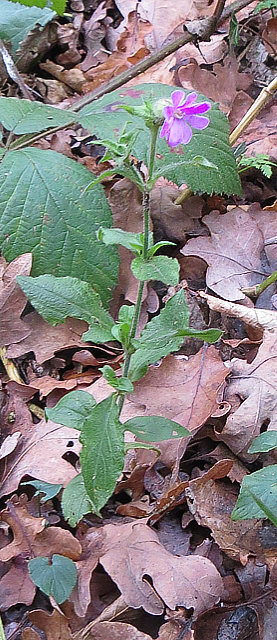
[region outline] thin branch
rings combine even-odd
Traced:
[[[33,100],[33,96],[29,87],[25,83],[21,77],[13,60],[11,56],[5,46],[2,40],[0,38],[0,52],[2,56],[5,67],[9,76],[18,86],[24,98],[29,100]]]

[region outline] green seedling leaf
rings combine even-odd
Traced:
[[[233,12],[231,16],[229,30],[229,34],[230,44],[234,47],[238,46],[239,40],[239,25],[238,21],[234,12]]]
[[[153,444],[149,444],[142,442],[135,442],[131,443],[125,443],[124,448],[125,454],[129,451],[127,450],[136,449],[143,449],[152,450],[156,451],[160,456],[161,452],[160,449],[159,449],[155,446]]]
[[[258,3],[254,10],[254,13],[257,13],[264,10],[273,9],[277,9],[277,0],[262,0],[262,1]]]
[[[57,604],[61,604],[67,600],[77,582],[77,571],[75,563],[70,559],[64,556],[55,553],[52,558],[52,564],[49,564],[49,559],[46,557],[37,557],[30,560],[28,566],[29,573],[32,581],[38,587],[48,596],[53,596]]]
[[[79,474],[73,478],[66,487],[63,492],[61,505],[64,518],[66,519],[71,527],[75,527],[84,515],[95,510],[92,502],[86,492],[82,474]]]
[[[113,394],[93,407],[89,416],[85,419],[80,436],[80,441],[83,446],[80,455],[83,476],[86,491],[94,506],[94,512],[99,515],[100,510],[104,505],[113,492],[117,481],[122,471],[124,463],[124,434],[123,429],[118,417],[119,411],[116,402],[116,396]]]
[[[210,123],[208,127],[201,131],[193,130],[193,135],[189,144],[173,149],[169,147],[164,139],[158,139],[157,150],[155,161],[155,175],[162,175],[180,186],[184,182],[195,192],[241,194],[241,185],[233,152],[229,142],[229,126],[227,118],[220,110],[218,106],[210,101],[212,105],[208,113]],[[97,137],[113,137],[115,128],[121,130],[126,120],[124,110],[118,107],[125,105],[132,107],[145,107],[145,100],[158,100],[162,98],[171,98],[174,87],[163,84],[146,83],[136,86],[136,92],[130,87],[111,92],[80,110],[78,117],[81,124]],[[133,116],[131,123],[127,125],[127,130],[142,129],[133,146],[132,153],[135,157],[147,164],[149,144],[149,131],[140,117]],[[213,165],[207,171],[207,166],[196,166],[193,161],[198,156],[205,159]],[[205,100],[205,96],[198,94],[198,102]]]
[[[270,178],[272,174],[272,167],[277,166],[276,163],[272,162],[267,154],[260,153],[255,156],[248,157],[244,155],[239,159],[238,164],[238,169],[240,174],[250,168],[255,168],[259,170],[268,178]]]
[[[266,467],[249,475],[244,477],[242,483],[239,496],[235,507],[231,516],[232,520],[242,520],[256,518],[268,518],[277,527],[277,464]]]
[[[124,423],[124,429],[132,432],[137,437],[148,442],[158,442],[175,438],[181,438],[190,435],[190,432],[182,426],[174,421],[157,416],[139,416],[134,418],[133,418]]]
[[[277,430],[271,430],[261,434],[261,435],[254,439],[253,443],[251,445],[248,450],[248,453],[252,453],[267,452],[277,447]]]
[[[40,498],[40,502],[43,503],[51,499],[57,495],[62,488],[63,484],[53,484],[38,480],[33,480],[21,483],[21,486],[29,485],[35,487],[37,490],[33,496],[39,496],[42,492],[46,495]]]
[[[114,371],[110,365],[106,365],[100,369],[104,377],[110,385],[120,393],[133,393],[134,390],[132,382],[126,377],[117,377]]]
[[[133,343],[136,350],[131,359],[129,374],[130,379],[134,382],[144,375],[149,364],[154,363],[170,353],[178,350],[182,344],[185,336],[192,336],[213,343],[222,335],[222,332],[216,329],[209,329],[205,331],[197,331],[189,327],[189,310],[185,301],[183,289],[174,295],[167,303],[165,307],[160,314],[151,320],[146,326],[138,340],[134,340]]]
[[[61,398],[54,408],[46,408],[45,413],[47,418],[58,424],[60,424],[72,428],[81,430],[85,419],[88,417],[96,403],[92,395],[82,390],[74,390]]]
[[[106,229],[100,228],[98,232],[98,239],[102,240],[105,245],[110,245],[119,244],[132,251],[140,255],[143,248],[143,233],[133,233],[124,231],[121,229],[111,228],[113,229]]]
[[[99,295],[93,290],[89,284],[76,278],[68,277],[62,277],[58,278],[51,275],[43,275],[36,278],[25,276],[18,276],[17,280],[20,286],[32,304],[43,317],[52,325],[63,323],[68,316],[84,320],[89,324],[89,329],[83,334],[82,339],[85,341],[90,340],[97,343],[101,343],[113,339],[111,332],[114,322],[108,312],[104,309]]]
[[[41,28],[44,26],[54,18],[56,12],[47,8],[37,8],[37,6],[33,6],[34,3],[30,0],[29,8],[22,6],[18,3],[10,2],[10,0],[1,0],[0,5],[0,36],[3,41],[12,45],[11,52],[16,61],[16,53],[20,44],[24,42],[30,31],[32,31],[38,24]],[[45,1],[44,6],[45,7],[46,3]]]
[[[111,331],[114,338],[123,344],[123,348],[129,351],[130,345],[129,336],[133,318],[134,312],[134,306],[121,305],[123,306],[120,308],[118,320],[114,326]]]
[[[156,256],[146,259],[140,256],[136,258],[132,261],[131,268],[134,276],[140,281],[157,280],[169,285],[174,286],[178,284],[180,266],[177,259],[169,258],[165,256]]]
[[[175,243],[168,241],[161,241],[157,243],[150,248],[147,253],[148,257],[152,257],[159,249],[165,246],[176,246],[176,243]]]
[[[96,232],[100,226],[109,227],[112,223],[111,212],[101,185],[96,186],[90,193],[84,193],[85,188],[90,181],[92,174],[84,166],[54,151],[28,148],[21,151],[11,151],[6,154],[0,166],[1,191],[0,196],[0,242],[3,254],[8,262],[23,253],[32,252],[33,258],[32,276],[38,276],[46,273],[60,277],[65,276],[75,277],[89,283],[99,294],[104,305],[107,306],[117,279],[119,259],[117,249],[113,247],[108,248],[96,239]]]
[[[76,118],[76,114],[41,103],[37,102],[32,102],[25,99],[1,97],[0,100],[0,121],[5,129],[12,132],[16,135],[25,134],[43,131],[51,127],[67,125]]]

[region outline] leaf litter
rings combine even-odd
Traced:
[[[174,255],[178,257],[194,298],[199,289],[210,288],[196,304],[203,322],[227,330],[227,341],[244,340],[252,321],[261,328],[260,341],[252,341],[253,357],[248,360],[236,357],[226,361],[222,345],[192,347],[186,343],[177,355],[169,355],[150,369],[125,402],[122,420],[154,414],[175,420],[190,430],[191,436],[157,443],[158,451],[130,448],[113,496],[103,510],[103,521],[90,513],[71,529],[61,516],[60,494],[44,505],[35,501],[33,488],[19,483],[32,478],[65,486],[79,474],[79,432],[40,417],[46,404],[51,407],[71,389],[80,388],[102,401],[110,393],[99,368],[108,362],[117,372],[123,354],[112,344],[95,345],[80,340],[88,324],[70,317],[54,328],[29,306],[15,276],[30,274],[31,256],[28,252],[8,263],[1,257],[0,327],[2,354],[0,409],[2,434],[1,451],[0,601],[8,639],[12,628],[22,640],[38,640],[43,632],[46,640],[117,639],[148,640],[155,637],[165,640],[241,640],[245,623],[253,640],[274,640],[276,632],[276,529],[266,520],[234,522],[230,518],[244,475],[276,462],[275,452],[248,454],[249,447],[259,433],[276,429],[276,366],[275,285],[251,301],[242,290],[261,283],[277,266],[276,244],[267,242],[277,236],[275,171],[270,179],[250,169],[243,176],[243,196],[234,200],[220,200],[194,195],[177,206],[178,186],[160,179],[151,195],[153,229],[157,239],[177,242]],[[76,95],[93,90],[180,34],[192,20],[213,14],[214,6],[201,1],[173,2],[121,0],[87,3],[71,2],[72,22],[58,20],[51,36],[48,17],[40,29],[30,24],[18,51],[18,69],[30,74],[31,62],[44,58],[32,76],[34,89],[40,92],[46,104],[71,107]],[[276,19],[268,12],[252,14],[256,2],[239,11],[240,47],[229,48],[227,21],[206,43],[187,45],[128,83],[134,88],[139,82],[163,82],[201,93],[220,103],[234,128],[258,94],[260,80],[276,71]],[[79,579],[67,603],[60,606],[40,598],[27,570],[28,558],[59,553],[75,561]],[[114,180],[106,187],[116,227],[139,233],[141,203],[138,191],[126,180]],[[238,140],[247,144],[247,156],[264,152],[277,161],[276,108],[273,98]],[[97,164],[82,128],[73,128],[38,142],[37,147],[55,150],[95,170]],[[122,248],[119,281],[110,306],[114,316],[123,302],[134,302],[137,286],[129,267],[131,254]],[[145,288],[140,330],[150,314],[157,314],[167,289]],[[115,602],[124,599],[124,614],[118,619]],[[174,546],[170,548],[169,531],[173,531]],[[11,31],[11,46],[19,46]],[[13,608],[19,611],[14,623]]]

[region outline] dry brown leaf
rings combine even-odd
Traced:
[[[262,327],[263,329],[270,330],[277,329],[277,312],[265,309],[255,308],[250,308],[237,304],[225,301],[214,297],[202,291],[199,294],[201,298],[206,300],[210,309],[226,314],[231,317],[237,317],[248,325],[254,327]]]
[[[28,613],[28,617],[33,624],[45,633],[45,640],[72,640],[73,637],[70,630],[67,618],[60,612],[58,610],[54,610],[50,615],[48,612],[41,610],[35,610]]]
[[[10,563],[10,567],[7,573],[0,579],[0,611],[5,611],[11,607],[19,604],[19,602],[28,606],[32,604],[36,591],[36,587],[29,576],[27,560],[21,557]]]
[[[24,629],[22,633],[22,640],[40,640],[40,637],[37,632],[33,629],[29,627],[28,627]]]
[[[166,238],[171,241],[184,243],[186,240],[186,232],[195,234],[199,230],[200,224],[196,221],[201,218],[204,201],[200,196],[194,195],[183,202],[182,205],[176,205],[175,201],[180,193],[176,187],[166,184],[156,185],[151,192],[150,199],[150,204],[151,218],[153,222],[156,241]]]
[[[34,517],[28,512],[28,503],[26,494],[22,494],[19,498],[15,495],[7,502],[7,508],[0,512],[1,521],[7,523],[12,530],[14,538],[12,542],[0,550],[0,561],[5,562],[13,558],[23,554],[24,558],[36,556],[46,556],[51,558],[54,553],[64,555],[74,560],[78,560],[82,551],[81,546],[77,539],[67,530],[56,527],[45,528],[47,523],[46,518]]]
[[[86,81],[82,88],[84,93],[91,91],[101,85],[138,62],[146,56],[149,52],[144,40],[145,36],[152,31],[152,26],[148,22],[138,19],[136,12],[132,11],[128,17],[128,22],[118,39],[116,45],[116,51],[113,52],[106,61],[96,67],[89,70],[85,73]]]
[[[130,403],[129,410],[133,406],[133,415],[159,415],[174,420],[194,433],[209,417],[216,406],[217,393],[229,372],[222,362],[218,352],[212,345],[206,351],[202,349],[188,360],[170,355],[165,358],[159,367],[150,367],[145,377],[136,383],[134,393],[129,399]],[[142,413],[138,413],[143,405],[144,409]]]
[[[277,161],[277,134],[276,130],[277,110],[277,106],[273,105],[274,106],[264,108],[261,112],[245,130],[240,136],[239,142],[245,142],[247,145],[247,155],[255,155],[259,153],[268,154],[273,160]]]
[[[264,423],[269,423],[269,429],[277,429],[277,392],[277,375],[276,371],[277,349],[277,330],[270,332],[264,331],[264,340],[254,360],[249,364],[245,361],[237,359],[233,364],[231,381],[226,393],[226,399],[231,402],[239,397],[242,401],[240,406],[228,418],[226,424],[218,437],[237,455],[246,460],[253,460],[253,456],[246,453],[254,438],[260,434],[260,430]]]
[[[209,472],[201,477],[189,482],[189,486],[186,490],[186,494],[189,508],[197,522],[201,525],[211,529],[214,540],[225,553],[232,558],[245,564],[247,560],[248,555],[254,554],[260,556],[264,555],[262,549],[259,537],[262,527],[261,521],[251,521],[251,528],[248,521],[233,522],[230,517],[238,496],[237,490],[225,482],[217,482],[211,478]]]
[[[180,48],[176,54],[176,63],[180,62],[186,58],[192,58],[196,61],[198,65],[203,64],[213,64],[220,61],[228,53],[228,46],[225,33],[212,34],[208,43],[199,41],[197,48],[193,43],[189,43],[183,47]]]
[[[265,46],[267,50],[271,56],[275,56],[277,52],[277,18],[273,17],[267,21],[267,24],[265,28],[262,33],[262,37],[264,41]]]
[[[22,275],[29,276],[32,264],[32,253],[27,253],[20,256],[7,265],[6,261],[2,256],[0,259],[0,272],[1,276],[0,287],[0,343],[1,347],[8,345],[12,342],[17,343],[26,337],[30,333],[30,329],[24,323],[20,318],[26,304],[26,297],[22,290],[17,283],[16,278],[17,275]]]
[[[210,231],[211,237],[200,237],[190,240],[181,251],[184,256],[195,255],[205,260],[209,265],[206,276],[207,286],[224,298],[230,301],[241,300],[246,298],[241,289],[257,284],[268,275],[261,264],[261,252],[264,245],[263,236],[257,224],[248,211],[236,207],[222,216],[215,210],[203,219]]]
[[[91,629],[89,637],[90,640],[151,640],[151,636],[140,631],[130,624],[122,622],[99,622]]]
[[[84,74],[80,68],[74,67],[76,68],[66,70],[62,66],[55,63],[53,61],[47,60],[46,62],[40,63],[40,68],[48,73],[58,80],[62,82],[66,85],[78,93],[82,92],[86,79]]]
[[[212,72],[201,68],[194,59],[188,64],[179,68],[177,73],[180,85],[188,90],[196,90],[214,101],[219,103],[222,109],[225,113],[229,113],[236,97],[237,91],[245,90],[252,84],[252,77],[244,73],[244,74],[238,72],[238,64],[236,58],[229,57],[224,59],[224,64],[219,63],[214,65]]]
[[[173,611],[178,605],[187,608],[194,608],[195,616],[213,606],[219,599],[223,590],[223,585],[221,577],[214,565],[205,558],[198,556],[177,557],[166,551],[159,541],[157,534],[141,521],[120,525],[106,525],[98,532],[88,533],[87,538],[90,543],[91,553],[98,556],[102,565],[119,588],[127,605],[134,608],[142,607],[148,612],[155,615],[162,614],[164,607],[163,602]],[[152,581],[153,589],[145,579],[147,575]]]
[[[66,318],[64,323],[54,327],[48,323],[35,311],[24,317],[24,324],[27,337],[16,344],[11,343],[7,350],[7,357],[14,358],[21,356],[31,351],[35,353],[37,363],[41,363],[53,357],[56,351],[76,347],[85,347],[86,343],[81,340],[82,333],[87,330],[88,326],[86,322],[72,318]]]
[[[6,495],[17,490],[18,485],[24,475],[29,475],[46,482],[57,484],[61,483],[64,486],[77,475],[75,468],[62,457],[68,452],[78,455],[81,447],[78,438],[79,434],[75,430],[55,424],[49,420],[47,423],[43,420],[39,424],[35,425],[24,434],[20,440],[14,452],[9,455],[2,467],[2,483],[0,491],[0,496]]]

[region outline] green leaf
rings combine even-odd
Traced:
[[[5,129],[12,132],[17,135],[43,131],[51,127],[66,125],[76,118],[76,114],[41,103],[13,97],[2,97],[0,100],[0,121]]]
[[[37,490],[33,496],[37,496],[44,492],[45,496],[39,499],[42,504],[43,503],[51,499],[57,495],[62,488],[63,484],[53,484],[46,482],[38,480],[33,480],[21,483],[21,486],[29,485],[35,487]]]
[[[242,520],[256,518],[267,518],[271,520],[276,527],[277,525],[277,464],[266,467],[249,475],[244,477],[242,483],[239,496],[235,507],[231,516],[232,520]]]
[[[277,447],[277,430],[271,430],[261,434],[261,435],[255,438],[248,450],[248,453],[252,453],[267,452]]]
[[[35,585],[41,589],[46,595],[53,596],[57,603],[57,604],[61,604],[67,600],[77,582],[77,571],[75,563],[70,559],[64,556],[55,553],[52,558],[52,564],[50,565],[47,557],[37,557],[30,560],[28,564],[28,568],[31,579]]]
[[[106,310],[104,309],[99,295],[93,290],[89,284],[76,278],[66,277],[57,278],[51,275],[43,275],[36,278],[25,276],[18,276],[17,280],[20,286],[32,304],[43,317],[52,325],[64,322],[67,317],[72,317],[86,321],[89,325],[89,329],[83,334],[82,339],[100,343],[113,339],[111,331],[114,324],[113,320]]]
[[[156,362],[161,358],[179,349],[183,342],[185,336],[193,336],[209,342],[215,342],[223,333],[216,329],[209,329],[205,331],[197,331],[189,327],[189,310],[186,304],[184,296],[184,291],[180,289],[167,303],[164,309],[146,325],[139,339],[133,341],[136,352],[132,355],[131,360],[129,374],[130,379],[134,382],[145,374],[145,367],[152,363]]]
[[[119,244],[130,250],[139,254],[141,253],[143,246],[143,233],[137,233],[127,232],[120,229],[115,228],[109,229],[103,229],[101,228],[98,232],[98,238],[103,241],[104,245],[110,245]]]
[[[239,43],[239,25],[238,21],[234,12],[231,15],[230,23],[229,28],[229,36],[230,42],[232,46],[237,46]]]
[[[67,485],[63,492],[61,505],[64,518],[66,519],[71,527],[75,527],[84,515],[94,511],[93,504],[86,492],[82,474],[78,474]]]
[[[6,154],[0,167],[0,241],[4,257],[9,261],[26,252],[33,252],[33,276],[49,273],[56,276],[72,276],[88,282],[99,294],[103,303],[107,305],[117,280],[118,264],[118,254],[116,248],[106,246],[97,240],[96,233],[100,226],[107,227],[112,224],[111,212],[101,184],[88,193],[84,193],[85,186],[91,181],[92,174],[82,165],[54,151],[30,148],[20,151],[13,151]]]
[[[193,137],[188,145],[182,145],[174,150],[168,146],[164,139],[158,140],[155,168],[155,173],[161,171],[162,175],[180,185],[185,182],[194,192],[241,194],[241,186],[234,155],[229,142],[229,125],[226,117],[214,102],[208,114],[210,121],[209,127],[201,131],[193,130]],[[99,137],[113,137],[115,128],[120,130],[126,120],[125,112],[119,105],[139,106],[143,104],[145,99],[158,99],[171,97],[174,87],[157,83],[136,85],[135,92],[133,87],[119,89],[108,94],[81,109],[78,115],[79,120],[83,126]],[[147,162],[147,157],[149,146],[149,131],[140,117],[132,116],[132,122],[127,124],[127,130],[138,128],[142,129],[134,144],[132,153],[140,160]],[[196,156],[204,157],[217,168],[216,169],[193,165],[193,160]],[[164,166],[173,164],[176,159],[177,167],[165,170]],[[198,94],[198,102],[206,98],[202,95]],[[182,164],[183,160],[192,162],[187,165]]]
[[[151,247],[149,248],[147,253],[148,257],[152,257],[159,249],[165,246],[176,246],[176,243],[168,241],[161,241],[156,243]]]
[[[15,2],[26,7],[36,7],[43,8],[50,4],[50,5],[54,12],[62,16],[65,10],[67,0],[49,0],[51,1],[45,0],[10,0],[11,2]]]
[[[133,393],[134,390],[132,382],[126,377],[117,377],[115,372],[110,365],[106,365],[100,369],[104,377],[110,385],[120,393]]]
[[[34,29],[37,24],[43,27],[55,16],[55,12],[47,8],[43,8],[43,9],[32,6],[34,3],[30,0],[30,8],[23,7],[18,3],[14,3],[9,0],[1,0],[0,5],[0,36],[2,40],[7,43],[11,43],[12,47],[11,52],[14,58],[16,59],[15,55],[20,43],[24,41],[30,31]],[[45,1],[44,6],[47,5]]]
[[[132,260],[131,269],[134,275],[139,281],[158,280],[166,284],[176,286],[179,281],[179,274],[180,266],[178,260],[164,256],[156,256],[146,259],[140,256]]]
[[[118,418],[119,411],[116,403],[116,399],[114,393],[93,408],[89,416],[85,419],[80,436],[80,441],[83,446],[80,455],[82,470],[86,491],[94,506],[94,510],[99,516],[99,512],[113,492],[117,481],[122,471],[124,463],[124,434],[122,426]]]
[[[83,426],[84,420],[88,417],[96,403],[92,395],[85,391],[81,390],[76,390],[69,393],[59,400],[59,401],[54,408],[46,408],[45,411],[46,417],[56,423],[67,427],[81,430]]]
[[[156,442],[176,438],[181,438],[190,435],[190,432],[182,426],[174,421],[157,416],[140,416],[133,418],[124,423],[123,428],[132,432],[137,437],[147,442]]]

